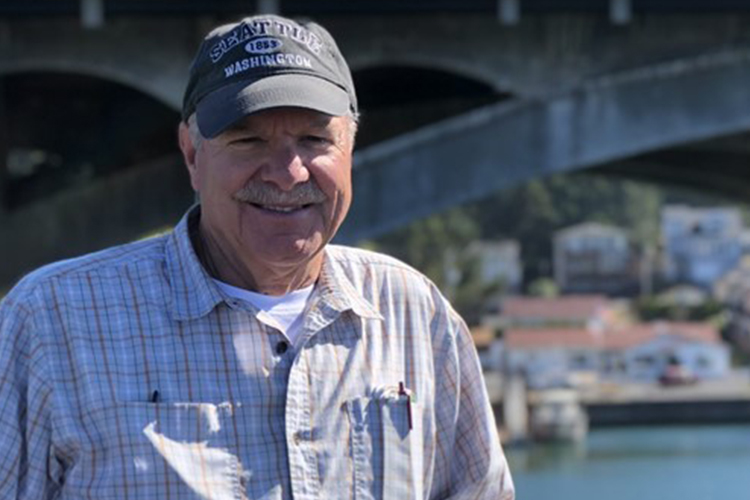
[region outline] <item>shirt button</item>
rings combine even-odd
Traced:
[[[275,348],[275,352],[279,355],[282,355],[288,351],[289,345],[286,341],[281,341],[279,342],[278,342]]]
[[[293,434],[293,441],[295,445],[299,445],[302,439],[299,431]]]

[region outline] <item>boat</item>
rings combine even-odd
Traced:
[[[580,441],[586,437],[588,430],[588,417],[576,390],[571,388],[556,388],[533,391],[529,392],[529,430],[531,438],[536,441]]]

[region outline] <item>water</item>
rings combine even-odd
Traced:
[[[720,426],[697,426],[597,429],[591,430],[585,442],[577,445],[540,445],[506,450],[516,486],[518,500],[750,500],[750,425],[724,425]]]

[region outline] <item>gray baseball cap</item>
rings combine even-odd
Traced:
[[[333,38],[323,27],[313,22],[297,21],[273,15],[260,15],[245,18],[236,23],[220,26],[209,33],[203,41],[191,66],[189,79],[183,101],[182,117],[184,122],[195,112],[199,130],[204,137],[214,138],[246,115],[269,108],[290,106],[311,109],[335,116],[342,116],[358,110],[356,95],[350,71]]]

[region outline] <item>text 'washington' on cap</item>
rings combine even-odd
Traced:
[[[185,122],[195,111],[199,130],[204,137],[211,138],[215,137],[246,115],[266,109],[287,106],[307,108],[335,116],[357,113],[357,100],[350,71],[333,38],[322,26],[312,22],[300,22],[273,15],[260,15],[245,18],[236,23],[218,27],[209,33],[202,43],[190,69],[190,75],[183,102],[182,118]]]

